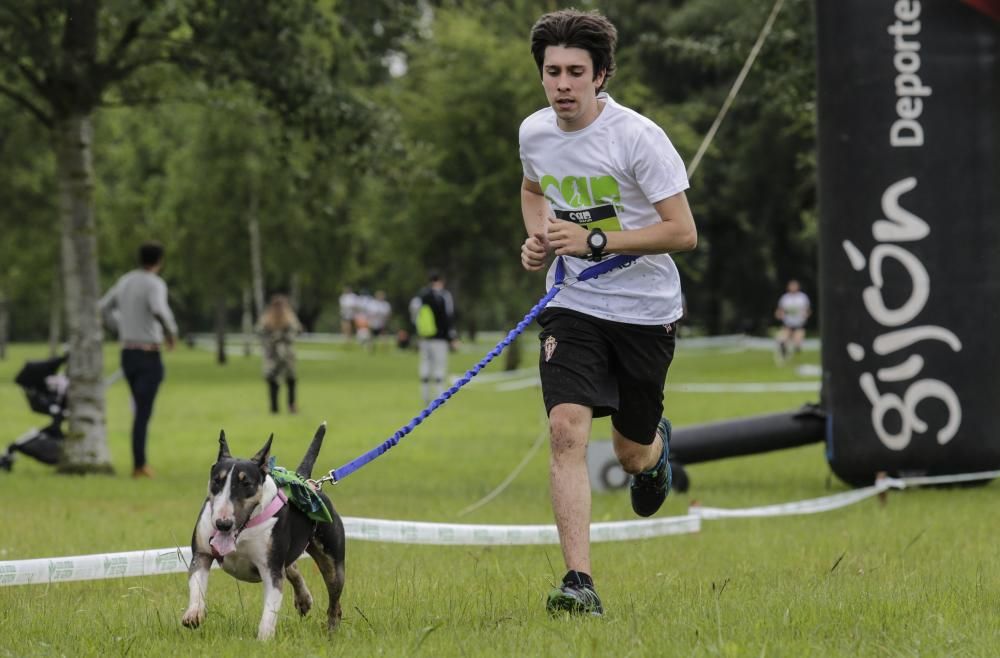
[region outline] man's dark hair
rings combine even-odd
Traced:
[[[139,249],[138,254],[139,264],[144,267],[154,266],[162,260],[164,255],[164,248],[162,244],[156,241],[150,241],[142,244]]]
[[[578,48],[588,51],[592,60],[595,78],[604,71],[605,77],[597,91],[602,91],[614,73],[616,68],[614,55],[617,42],[617,31],[614,25],[604,16],[596,10],[586,12],[574,9],[565,9],[542,15],[531,29],[531,50],[541,75],[543,66],[546,47],[559,46]]]

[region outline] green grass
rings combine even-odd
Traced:
[[[0,656],[241,656],[245,655],[424,656],[995,656],[1000,638],[1000,558],[996,538],[997,484],[981,487],[893,492],[886,506],[872,500],[837,511],[805,517],[706,522],[699,534],[593,546],[594,574],[608,614],[602,619],[549,619],[543,597],[563,573],[559,547],[428,547],[349,541],[343,626],[329,639],[322,628],[325,593],[310,561],[304,568],[318,608],[299,619],[287,595],[275,641],[265,646],[255,642],[262,590],[216,571],[210,577],[208,619],[194,632],[178,623],[188,598],[185,575],[0,588]],[[187,545],[217,447],[218,430],[225,427],[234,454],[249,455],[274,431],[274,451],[283,465],[295,466],[319,421],[331,424],[318,469],[337,467],[382,441],[420,410],[415,354],[388,351],[373,357],[346,346],[307,345],[299,349],[325,352],[329,359],[301,361],[301,415],[269,415],[257,358],[233,357],[226,367],[215,366],[210,352],[181,349],[166,356],[168,374],[151,424],[150,459],[159,476],[147,482],[130,479],[129,402],[123,381],[108,389],[109,439],[117,477],[63,477],[23,456],[11,474],[0,474],[0,561]],[[520,461],[544,427],[538,389],[499,392],[493,384],[467,386],[397,447],[328,491],[341,514],[359,517],[471,523],[550,523],[546,450],[541,450],[502,495],[466,517],[457,512],[492,490]],[[682,515],[693,498],[711,506],[738,507],[820,496],[847,488],[831,477],[819,445],[692,466],[690,493],[671,496],[661,515]],[[767,352],[686,350],[681,340],[669,383],[801,380],[791,366],[777,368]],[[716,395],[669,392],[666,407],[676,426],[794,408],[817,397],[802,393]],[[25,359],[45,356],[43,346],[14,346],[0,366],[0,436],[9,441],[44,418],[31,413],[11,379]],[[626,491],[594,494],[593,520],[632,519]],[[480,343],[452,357],[452,372],[465,371],[493,344]],[[607,420],[595,422],[594,438],[608,437]],[[105,369],[117,368],[117,352],[109,345]]]

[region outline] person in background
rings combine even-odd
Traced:
[[[368,303],[369,308],[367,313],[371,337],[370,346],[373,352],[379,341],[381,336],[385,333],[391,313],[391,305],[386,299],[386,293],[381,290],[377,290],[374,296]]]
[[[133,398],[134,412],[131,433],[134,478],[152,478],[154,473],[147,461],[148,426],[152,415],[155,398],[166,373],[160,351],[163,344],[169,351],[174,348],[179,330],[168,302],[168,287],[159,274],[163,265],[165,251],[162,243],[151,241],[141,245],[138,251],[139,267],[123,275],[101,299],[99,304],[102,315],[110,314],[115,318],[121,349],[121,367]]]
[[[356,341],[362,348],[366,350],[370,348],[372,337],[369,314],[371,309],[372,297],[365,289],[355,295],[354,305],[353,324]]]
[[[801,350],[805,335],[805,326],[811,314],[811,303],[809,298],[801,289],[798,281],[794,279],[788,281],[785,292],[779,299],[774,315],[782,324],[777,336],[778,357],[782,362],[792,354],[798,354]]]
[[[339,307],[341,330],[342,335],[346,338],[350,337],[354,334],[353,322],[356,311],[357,297],[351,286],[344,286],[341,294],[339,298]]]
[[[421,384],[421,390],[424,403],[428,404],[444,391],[444,383],[447,370],[449,351],[453,351],[457,344],[457,333],[454,320],[455,314],[454,303],[451,293],[446,289],[444,277],[437,273],[431,273],[429,277],[429,285],[423,288],[411,301],[409,310],[419,341],[419,364],[418,371]]]
[[[302,330],[300,322],[285,295],[276,294],[271,297],[270,303],[258,322],[258,331],[262,338],[263,350],[263,370],[268,389],[271,414],[276,414],[279,410],[280,379],[284,379],[287,390],[287,406],[289,413],[297,414],[296,397],[296,377],[294,341],[296,337]]]

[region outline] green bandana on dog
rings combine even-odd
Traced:
[[[297,473],[275,466],[275,457],[272,456],[269,466],[271,476],[283,491],[291,503],[310,518],[318,522],[332,522],[331,512],[316,490],[309,485],[306,479]]]

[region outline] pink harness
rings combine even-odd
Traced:
[[[236,541],[240,532],[244,530],[258,526],[271,518],[280,511],[287,501],[287,497],[279,487],[275,496],[269,504],[256,516],[249,519],[242,529],[235,531],[231,541],[221,541],[222,546],[217,545],[216,540],[219,534],[218,529],[214,529],[211,535],[210,544],[213,556],[221,563],[225,555],[235,551]]]

